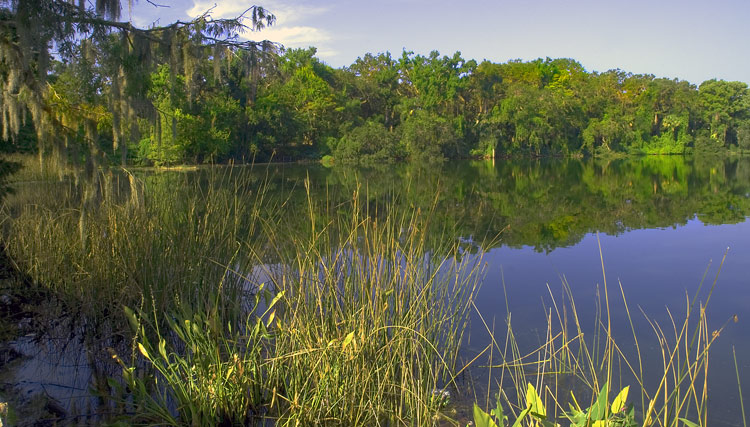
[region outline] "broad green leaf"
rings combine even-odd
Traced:
[[[530,412],[529,408],[522,410],[512,427],[520,427],[522,423],[523,420],[528,416]]]
[[[476,427],[498,427],[494,420],[492,419],[490,415],[485,412],[475,403],[473,406],[474,423]]]
[[[140,325],[134,312],[128,307],[123,305],[123,309],[133,332],[137,332],[139,328]]]
[[[591,407],[589,411],[590,415],[590,419],[595,421],[602,420],[606,419],[607,415],[608,403],[608,393],[609,389],[608,382],[605,382],[601,390],[595,403]]]
[[[546,418],[546,411],[541,400],[532,384],[528,383],[526,397],[527,407],[532,414],[540,418]]]
[[[611,413],[618,413],[625,409],[627,405],[627,399],[629,390],[629,386],[625,386],[615,398],[612,404],[611,409]]]
[[[505,421],[508,417],[505,415],[501,405],[499,401],[498,400],[496,407],[496,408],[491,410],[491,414],[502,424],[500,425],[505,425]]]

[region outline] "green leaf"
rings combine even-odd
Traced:
[[[473,406],[474,423],[476,427],[498,427],[496,423],[492,419],[490,415],[485,412],[475,404]]]
[[[166,343],[164,339],[160,339],[159,342],[158,346],[158,350],[160,354],[164,359],[164,360],[168,362],[168,360],[166,352]]]
[[[346,350],[347,346],[353,341],[355,333],[356,332],[352,331],[346,336],[342,343],[342,351],[345,350]]]
[[[629,390],[629,386],[625,386],[615,398],[612,404],[611,409],[611,413],[618,413],[626,409],[627,403],[626,404]]]
[[[520,427],[523,420],[528,416],[530,412],[529,408],[522,410],[512,427]]]
[[[688,427],[699,427],[699,425],[694,422],[691,421],[683,418],[679,418],[680,421]]]
[[[140,325],[136,316],[134,312],[128,307],[123,305],[123,309],[133,332],[137,333]]]
[[[285,292],[285,291],[282,290],[275,295],[269,304],[267,299],[266,301],[268,304],[265,313],[267,313],[273,309],[273,308],[280,299],[284,296]]]
[[[608,382],[605,382],[601,390],[595,403],[591,407],[589,411],[590,415],[590,419],[595,421],[602,420],[606,419],[607,415],[608,403],[608,393],[609,389]]]
[[[501,405],[499,401],[498,400],[496,407],[496,408],[491,410],[491,413],[495,418],[497,420],[504,426],[507,419],[507,416],[505,415]]]
[[[527,388],[527,392],[526,397],[527,407],[531,414],[539,418],[546,418],[546,411],[541,400],[532,384],[528,383]]]
[[[151,360],[151,359],[147,350],[141,343],[138,343],[138,348],[141,353],[146,359]]]

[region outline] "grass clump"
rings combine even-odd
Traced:
[[[61,301],[64,315],[76,318],[92,354],[101,354],[106,346],[123,373],[96,387],[127,423],[170,425],[237,425],[270,422],[282,425],[422,425],[435,423],[445,402],[440,390],[455,386],[458,353],[481,274],[481,256],[467,254],[447,235],[440,246],[434,245],[432,214],[395,203],[369,205],[367,195],[356,191],[348,202],[313,202],[308,181],[305,203],[283,197],[267,198],[268,183],[236,168],[211,169],[188,174],[133,174],[97,173],[94,182],[69,180],[55,185],[65,190],[54,198],[40,187],[34,205],[11,197],[3,209],[3,243],[21,270],[29,274],[37,286]]]
[[[457,247],[447,247],[441,255],[426,251],[425,242],[429,216],[416,212],[391,213],[379,221],[377,215],[370,216],[356,193],[350,205],[342,208],[347,212],[321,224],[310,200],[310,233],[294,236],[276,225],[264,231],[275,259],[284,261],[272,265],[261,261],[268,255],[248,248],[247,253],[256,260],[263,282],[247,280],[254,291],[245,323],[223,325],[207,318],[176,315],[168,330],[144,329],[145,311],[135,320],[138,330],[135,347],[158,373],[149,386],[133,365],[124,365],[125,378],[136,397],[129,412],[150,423],[240,424],[269,419],[280,425],[422,425],[434,423],[443,402],[436,398],[436,390],[453,385],[458,351],[468,318],[470,304],[479,284],[480,258],[465,257],[458,262]],[[150,317],[158,324],[158,313]],[[279,244],[290,238],[291,245]]]
[[[485,326],[492,336],[492,341],[484,351],[503,360],[500,364],[489,363],[490,369],[500,370],[495,385],[499,391],[494,408],[489,415],[476,406],[474,417],[478,426],[491,426],[515,419],[514,426],[529,425],[555,426],[564,421],[574,427],[635,426],[710,426],[708,412],[708,381],[709,351],[725,326],[715,330],[709,329],[706,310],[718,279],[718,271],[703,303],[698,297],[703,287],[703,281],[693,297],[686,296],[684,317],[678,317],[668,310],[666,325],[641,312],[646,325],[653,331],[655,342],[636,331],[637,320],[633,317],[621,283],[618,293],[630,327],[631,341],[614,337],[612,319],[615,300],[611,298],[605,275],[603,293],[599,295],[593,336],[586,336],[570,287],[563,277],[563,298],[558,300],[550,293],[552,303],[546,311],[547,325],[545,337],[533,351],[523,352],[511,321],[511,314],[507,315],[504,341],[500,341],[485,322]],[[652,363],[655,357],[660,357],[660,363]],[[645,349],[654,346],[656,351]]]
[[[280,374],[282,395],[280,418],[304,424],[326,420],[348,425],[375,424],[387,420],[407,424],[429,424],[437,409],[433,391],[453,383],[458,350],[466,327],[471,302],[479,284],[480,258],[464,257],[462,262],[456,246],[428,249],[425,245],[430,213],[392,211],[378,219],[378,214],[368,215],[370,208],[359,204],[356,194],[348,213],[318,227],[314,214],[310,214],[311,239],[295,242],[294,262],[269,273],[275,287],[284,291],[284,312],[277,317],[274,366]]]
[[[115,334],[128,330],[121,309],[122,304],[135,307],[143,304],[160,312],[166,312],[176,300],[195,308],[208,307],[216,297],[221,299],[218,309],[240,315],[242,311],[237,305],[245,291],[244,280],[225,278],[226,265],[234,264],[235,268],[245,268],[244,259],[236,257],[240,242],[254,241],[258,222],[262,214],[263,186],[251,181],[248,175],[227,168],[211,170],[203,180],[177,175],[148,175],[138,178],[130,174],[98,173],[94,181],[79,182],[67,181],[25,191],[20,201],[11,195],[0,213],[3,230],[3,243],[9,255],[34,282],[61,301],[67,313],[82,320],[88,328],[102,323],[112,326]],[[34,193],[35,203],[28,203],[29,192]]]

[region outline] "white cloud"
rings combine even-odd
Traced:
[[[315,17],[327,12],[329,8],[300,4],[291,5],[281,1],[269,0],[263,2],[263,7],[277,17],[275,25],[266,28],[259,33],[251,32],[245,33],[244,37],[256,40],[265,39],[279,43],[289,48],[306,48],[313,45],[318,49],[318,56],[322,58],[335,56],[338,52],[330,48],[327,44],[332,38],[328,31],[307,24]],[[192,18],[198,16],[210,9],[211,16],[215,18],[233,18],[246,11],[249,3],[239,3],[235,1],[223,0],[194,0],[193,5],[187,12]]]
[[[277,17],[277,26],[289,25],[302,22],[313,16],[327,12],[328,8],[316,6],[298,5],[291,5],[276,1],[264,1],[262,7]],[[247,10],[249,4],[226,0],[195,0],[193,6],[187,12],[190,16],[195,17],[204,13],[208,10],[211,10],[211,15],[215,18],[230,18],[235,17]]]
[[[308,26],[280,26],[273,27],[263,30],[262,34],[263,38],[280,43],[287,47],[300,47],[317,46],[331,39],[330,35],[326,31],[316,28]]]

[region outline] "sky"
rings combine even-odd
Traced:
[[[334,67],[348,66],[365,53],[391,52],[394,57],[399,57],[404,49],[425,55],[434,49],[447,56],[459,50],[465,59],[505,62],[511,59],[570,58],[577,60],[589,71],[605,71],[616,68],[638,74],[652,74],[658,77],[677,78],[697,84],[712,78],[750,82],[750,0],[619,0],[477,0],[450,1],[438,0],[261,0],[258,4],[276,15],[276,25],[256,33],[247,33],[246,38],[254,40],[268,39],[293,48],[316,46],[319,59]],[[187,20],[210,11],[214,18],[237,16],[254,3],[226,0],[151,0],[169,7],[154,7],[145,0],[138,0],[130,11],[124,10],[123,15],[139,26],[166,25],[178,19]]]

